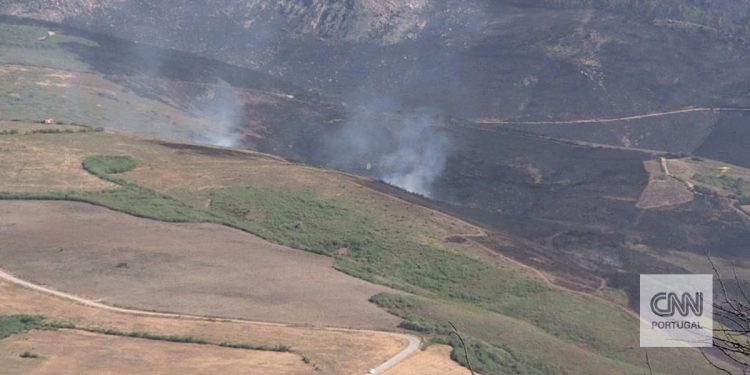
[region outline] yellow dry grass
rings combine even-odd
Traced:
[[[385,373],[385,375],[471,375],[470,371],[450,359],[451,347],[444,345],[432,345],[408,358]]]
[[[470,224],[436,211],[409,203],[363,186],[359,177],[289,162],[273,156],[245,151],[167,143],[143,137],[116,133],[82,133],[78,134],[29,135],[24,137],[14,136],[0,137],[0,152],[4,143],[30,150],[25,153],[14,152],[9,154],[7,160],[0,161],[0,177],[9,170],[18,170],[20,165],[39,166],[54,165],[56,154],[70,153],[79,155],[112,154],[132,155],[139,163],[138,168],[123,175],[140,184],[199,206],[207,206],[210,202],[210,194],[213,189],[244,186],[307,189],[323,197],[336,198],[356,204],[358,211],[408,232],[410,236],[457,252],[468,253],[494,263],[500,268],[509,268],[525,273],[529,271],[512,264],[472,242],[460,244],[446,242],[446,238],[455,235],[482,235],[482,230]],[[93,178],[80,168],[79,157],[71,168],[47,175],[47,187],[65,186],[65,180],[77,175]],[[38,191],[46,185],[34,184],[21,185],[5,180],[0,183],[0,191]],[[94,178],[94,183],[103,184]]]
[[[5,135],[0,137],[0,191],[8,193],[28,193],[61,192],[76,190],[100,190],[115,186],[90,174],[81,168],[81,164],[87,153],[80,149],[65,147],[51,147],[30,142],[26,142],[25,137],[32,137],[32,135],[22,136]],[[64,135],[53,134],[46,137],[60,136]]]
[[[366,331],[335,330],[232,322],[143,316],[97,309],[35,291],[4,281],[0,281],[0,315],[15,314],[36,314],[43,315],[51,320],[70,322],[80,326],[89,326],[111,328],[130,332],[135,331],[166,335],[186,335],[219,342],[229,342],[273,346],[281,344],[288,345],[293,349],[308,356],[323,374],[363,374],[395,355],[405,347],[405,341],[399,336],[384,332]]]
[[[43,130],[70,131],[77,131],[86,130],[85,127],[75,125],[51,124],[36,123],[9,121],[0,121],[0,132],[5,131],[14,131],[20,134],[27,134]]]
[[[166,342],[95,334],[80,331],[63,330],[59,331],[34,331],[8,338],[0,341],[0,361],[3,375],[49,375],[72,374],[84,375],[105,374],[113,375],[126,374],[160,374],[165,375],[198,374],[213,375],[236,374],[299,375],[316,373],[312,365],[305,364],[297,354],[224,348],[215,346]],[[20,358],[19,353],[29,352],[39,355],[39,358]]]
[[[164,192],[195,204],[208,205],[211,189],[235,186],[288,187],[304,188],[325,197],[336,197],[356,204],[358,209],[372,216],[400,226],[427,242],[440,243],[444,248],[485,258],[498,265],[525,273],[529,271],[492,254],[472,241],[462,244],[446,243],[445,238],[454,235],[475,235],[483,233],[478,228],[438,212],[411,204],[362,186],[357,177],[287,162],[275,157],[250,152],[168,145],[158,141],[130,135],[106,133],[41,135],[13,136],[0,138],[0,145],[18,143],[17,147],[39,151],[30,159],[33,166],[50,164],[56,153],[72,153],[78,156],[76,167],[49,176],[50,181],[39,185],[0,184],[0,191],[38,191],[32,188],[65,186],[64,181],[79,173],[88,176],[80,167],[80,162],[86,155],[105,154],[130,154],[139,161],[138,167],[124,176],[142,185]],[[166,334],[191,335],[208,339],[270,345],[285,344],[309,356],[327,374],[350,374],[363,373],[385,361],[404,347],[401,338],[386,333],[320,330],[301,327],[282,327],[144,317],[134,317],[85,307],[32,293],[14,286],[0,283],[0,313],[37,313],[55,319],[114,328]],[[9,153],[12,163],[23,164],[23,153]],[[0,175],[6,169],[0,162]]]

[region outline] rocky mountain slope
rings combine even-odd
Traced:
[[[99,51],[73,44],[67,47],[88,64],[143,95],[167,98],[169,103],[190,103],[210,90],[179,90],[174,86],[153,86],[130,76],[143,74],[142,65],[159,67],[154,74],[187,82],[204,81],[203,74],[217,68],[228,87],[254,90],[240,117],[237,143],[297,160],[373,176],[439,200],[444,208],[518,237],[536,241],[537,250],[558,267],[568,262],[573,273],[594,272],[612,285],[634,291],[638,271],[679,271],[667,262],[655,261],[650,253],[635,253],[632,248],[671,251],[714,252],[731,258],[740,244],[748,241],[747,221],[727,201],[710,195],[696,195],[694,202],[647,211],[635,206],[650,177],[643,164],[666,152],[694,153],[748,166],[747,145],[750,134],[738,131],[748,122],[742,113],[699,112],[624,121],[559,124],[560,120],[602,119],[663,112],[686,107],[750,107],[750,52],[743,29],[749,2],[656,1],[495,1],[473,0],[423,1],[189,1],[25,2],[0,0],[1,13],[37,18],[139,42],[121,49],[101,38]],[[183,53],[150,50],[145,44],[180,49]],[[544,126],[531,126],[522,121],[551,121]],[[258,100],[257,90],[268,91]],[[525,253],[520,259],[538,259]]]
[[[288,0],[278,1],[256,0],[249,1],[215,0],[199,2],[165,1],[154,4],[142,1],[106,0],[57,0],[53,1],[30,1],[26,2],[8,1],[0,2],[0,9],[4,14],[67,23],[80,23],[88,27],[99,28],[113,27],[112,32],[119,32],[123,26],[140,27],[157,27],[165,31],[184,32],[194,26],[200,26],[213,18],[223,18],[230,26],[242,28],[250,35],[275,22],[291,34],[306,35],[338,41],[377,41],[384,44],[396,43],[408,38],[414,38],[425,25],[428,0],[409,0],[387,1],[368,0],[346,1],[324,0]],[[141,37],[148,37],[143,33],[136,33]],[[172,21],[164,23],[165,19]]]
[[[85,0],[29,1],[1,0],[0,13],[52,21],[79,28],[165,48],[176,49],[263,71],[353,105],[367,96],[386,97],[410,107],[433,107],[453,116],[465,118],[490,117],[517,119],[577,118],[624,115],[689,106],[750,104],[747,87],[747,1],[617,1],[551,0],[519,1],[457,0],[441,1],[415,0],[321,0],[245,1],[227,0],[185,1]]]

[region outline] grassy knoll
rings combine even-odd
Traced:
[[[385,295],[376,297],[374,301],[405,320],[404,327],[460,348],[459,344],[446,328],[446,321],[453,321],[468,337],[473,363],[482,374],[615,373],[643,373],[644,363],[637,349],[637,323],[618,308],[595,299],[551,289],[522,271],[497,265],[483,258],[450,249],[434,240],[434,234],[422,233],[425,226],[410,226],[401,221],[373,214],[378,201],[361,202],[353,200],[350,195],[320,194],[313,189],[292,184],[264,184],[251,179],[229,183],[207,180],[196,190],[182,190],[178,198],[135,182],[145,171],[138,166],[144,165],[151,169],[159,166],[145,154],[137,153],[142,156],[137,160],[125,155],[91,155],[84,159],[83,166],[89,172],[115,184],[116,188],[99,191],[28,195],[4,195],[8,198],[70,199],[89,202],[138,216],[174,222],[209,222],[225,224],[260,236],[274,242],[333,256],[338,269],[361,278],[412,293],[411,297]],[[686,368],[700,368],[702,360],[691,351],[661,358],[676,369],[663,373],[677,373]],[[260,160],[225,165],[245,172],[254,163],[263,163],[264,170],[275,161]],[[183,154],[177,159],[159,159],[159,163],[189,163]],[[453,357],[462,362],[460,351],[456,350]]]
[[[408,232],[365,214],[344,200],[320,197],[308,190],[247,186],[216,189],[211,192],[210,206],[204,209],[188,205],[170,197],[139,186],[114,175],[134,168],[137,164],[134,160],[121,156],[92,156],[83,161],[84,168],[101,177],[119,184],[122,188],[112,191],[87,193],[83,197],[88,201],[143,216],[172,221],[206,221],[222,223],[248,231],[274,242],[336,257],[336,265],[342,271],[371,281],[432,298],[481,307],[483,311],[493,311],[530,322],[564,339],[587,344],[604,353],[613,351],[612,347],[623,345],[633,338],[623,332],[597,331],[586,324],[592,322],[604,325],[617,311],[589,310],[578,308],[563,296],[551,291],[538,282],[521,274],[500,269],[480,260],[416,240]],[[471,338],[472,351],[487,374],[511,373],[513,369],[525,368],[531,373],[564,373],[537,357],[525,357],[509,347],[497,347],[494,342]],[[551,303],[560,306],[560,313],[548,314],[537,306]],[[443,329],[436,332],[438,336],[457,347],[457,343]],[[430,316],[427,308],[412,313],[418,316]],[[421,330],[418,324],[406,328]],[[576,368],[576,363],[570,363],[571,368]],[[624,339],[613,341],[619,335]],[[546,353],[537,353],[544,359]],[[439,325],[445,323],[423,323]]]
[[[102,179],[118,184],[120,188],[95,192],[74,193],[62,195],[62,199],[70,199],[84,201],[111,208],[138,216],[173,222],[214,222],[230,224],[225,218],[219,217],[206,210],[202,210],[168,196],[130,182],[113,175],[122,173],[132,170],[137,166],[137,162],[132,157],[124,155],[94,155],[86,158],[83,163],[83,168]]]
[[[132,157],[125,155],[99,155],[97,156],[91,156],[84,160],[83,167],[90,172],[100,177],[106,178],[110,174],[117,174],[126,172],[134,169],[137,165],[136,161]]]
[[[484,303],[505,299],[517,299],[545,290],[538,282],[498,269],[478,260],[416,241],[398,230],[364,215],[343,201],[316,197],[311,192],[250,187],[219,189],[212,194],[211,209],[230,218],[243,229],[275,242],[323,254],[336,255],[338,269],[359,277],[415,292],[426,292],[447,298]],[[336,251],[345,248],[347,255],[338,255]]]

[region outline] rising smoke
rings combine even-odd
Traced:
[[[214,123],[214,127],[208,131],[195,137],[194,141],[223,147],[236,147],[240,145],[240,139],[241,135],[239,130],[242,126],[243,120],[243,103],[235,88],[223,80],[219,80],[218,83],[209,86],[203,94],[196,99],[194,105],[196,114],[209,119]]]
[[[429,197],[432,196],[432,186],[435,179],[439,177],[443,170],[450,150],[449,140],[440,128],[440,119],[435,115],[429,112],[417,112],[402,118],[393,136],[396,148],[393,152],[384,155],[381,159],[381,176],[383,180],[393,185],[398,186],[408,191]]]
[[[365,102],[350,113],[344,126],[325,142],[325,151],[328,165],[336,168],[369,174],[386,182],[417,194],[431,198],[433,183],[441,174],[452,149],[450,140],[442,128],[443,120],[438,111],[428,108],[404,109],[392,100],[378,99]]]

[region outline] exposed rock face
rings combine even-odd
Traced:
[[[252,32],[272,21],[282,24],[288,32],[298,35],[307,35],[334,41],[374,41],[385,44],[396,43],[405,39],[414,38],[427,23],[424,13],[430,0],[393,0],[389,1],[373,0],[254,0],[248,1],[226,0],[210,0],[199,2],[167,0],[154,3],[130,0],[32,0],[28,1],[0,1],[0,12],[11,15],[27,17],[57,22],[80,22],[87,25],[100,25],[109,21],[111,27],[116,27],[119,20],[127,19],[131,26],[139,24],[143,27],[159,27],[166,31],[179,32],[189,32],[191,25],[203,23],[199,18],[212,17],[222,17],[231,25],[240,27]],[[165,18],[173,21],[164,23]]]
[[[281,13],[286,15],[297,24],[295,28],[297,32],[315,35],[326,38],[355,41],[368,40],[375,40],[385,43],[395,43],[405,39],[414,38],[426,24],[426,18],[423,13],[428,4],[428,0],[403,0],[393,1],[371,0],[351,0],[347,1],[333,0],[316,0],[312,1],[296,0],[276,2]],[[252,10],[247,13],[246,19],[252,19]]]
[[[60,22],[72,17],[90,16],[94,15],[95,11],[107,9],[111,7],[115,4],[124,0],[31,0],[29,1],[0,1],[0,11],[4,14],[38,19],[55,22]]]
[[[598,1],[580,0],[237,0],[0,0],[0,13],[49,20],[150,45],[182,51],[256,70],[344,103],[350,108],[382,98],[407,109],[429,107],[455,118],[515,120],[610,118],[696,106],[750,106],[747,60],[750,55],[750,0],[725,0],[709,2],[698,0]],[[617,131],[609,137],[621,143],[658,148],[664,145],[641,145]],[[712,123],[704,121],[689,139],[694,143],[701,140]],[[663,149],[674,150],[669,139]]]

